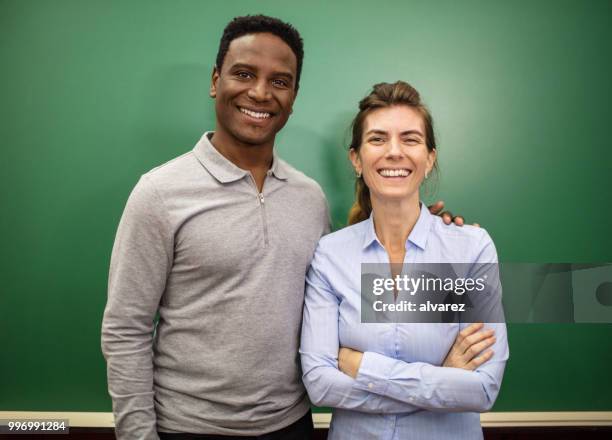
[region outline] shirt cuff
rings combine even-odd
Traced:
[[[389,382],[390,373],[393,367],[393,359],[387,357],[373,352],[364,352],[356,379],[356,386],[361,389],[380,395],[385,395]]]

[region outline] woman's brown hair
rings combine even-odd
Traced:
[[[374,85],[372,91],[359,102],[359,110],[352,123],[352,139],[349,147],[358,154],[362,143],[364,123],[367,116],[376,109],[401,105],[413,108],[422,115],[425,134],[425,143],[429,151],[436,149],[436,144],[432,117],[425,105],[421,101],[420,95],[417,90],[407,83],[402,81],[398,81],[394,83],[381,83]],[[362,176],[356,178],[355,189],[355,201],[349,212],[348,221],[349,226],[369,218],[372,209],[369,190]],[[438,169],[437,160],[434,164],[434,169]]]

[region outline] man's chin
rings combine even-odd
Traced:
[[[256,146],[267,144],[274,141],[275,133],[255,133],[242,131],[236,134],[236,138],[242,143],[251,145]]]

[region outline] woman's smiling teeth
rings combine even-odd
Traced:
[[[381,169],[377,172],[384,177],[407,177],[411,172],[411,170],[407,169]]]
[[[240,107],[240,111],[245,114],[252,117],[259,119],[267,119],[271,117],[271,114],[266,112],[257,112],[253,111]]]

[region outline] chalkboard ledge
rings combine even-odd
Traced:
[[[612,426],[612,411],[601,411],[597,412],[587,411],[576,411],[574,412],[493,412],[481,414],[481,423],[484,428],[527,427],[557,427],[572,426],[579,427],[602,426]],[[23,419],[68,419],[70,427],[99,428],[114,428],[114,422],[112,412],[52,412],[30,411],[0,411],[0,419],[8,419],[12,420]],[[313,420],[316,429],[328,429],[332,414],[327,413],[313,413]]]

